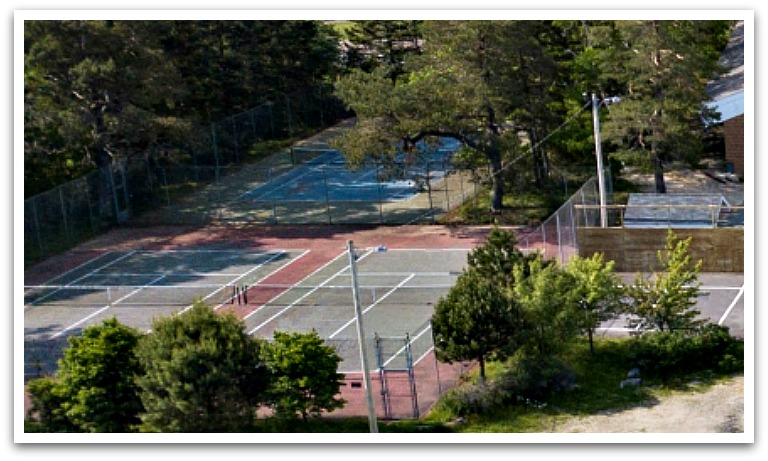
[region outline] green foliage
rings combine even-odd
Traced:
[[[331,28],[318,21],[196,21],[32,20],[24,23],[25,195],[31,196],[111,162],[114,158],[141,157],[151,160],[173,156],[181,160],[193,152],[207,152],[210,148],[210,123],[265,103],[270,100],[283,104],[286,93],[326,83],[336,71],[338,53],[337,40]]]
[[[702,264],[701,260],[694,264],[688,250],[693,239],[678,240],[674,232],[669,230],[665,249],[658,252],[658,261],[663,271],[653,273],[651,278],[646,278],[639,274],[635,278],[634,284],[626,289],[629,299],[628,312],[638,319],[642,328],[656,328],[662,331],[668,330],[691,329],[701,325],[704,321],[696,318],[700,312],[694,308],[699,292],[698,274]]]
[[[65,431],[92,432],[129,432],[139,422],[137,415],[142,408],[134,378],[142,372],[135,354],[140,335],[135,329],[122,325],[115,319],[109,319],[99,325],[85,328],[81,335],[69,337],[69,346],[64,352],[64,356],[59,362],[58,379],[44,378],[30,382],[29,389],[32,399],[32,414],[46,430],[53,432]]]
[[[660,331],[650,332],[631,340],[630,357],[649,377],[661,378],[666,381],[673,377],[685,376],[687,374],[705,371],[721,373],[733,373],[743,369],[743,344],[729,335],[728,328],[714,324],[708,324],[694,331]]]
[[[145,410],[141,415],[141,432],[237,432],[249,429],[253,424],[257,407],[263,402],[269,381],[268,372],[263,362],[262,342],[246,334],[242,321],[229,314],[219,315],[201,301],[197,301],[192,308],[182,315],[154,320],[152,333],[142,338],[136,352],[146,373],[137,380]]]
[[[481,379],[485,378],[484,364],[489,358],[504,357],[516,349],[525,328],[519,307],[515,302],[507,297],[503,288],[474,269],[470,269],[461,274],[456,283],[447,294],[437,302],[432,319],[436,353],[439,360],[448,362],[468,360],[479,360],[481,368]]]
[[[431,21],[424,24],[423,32],[425,39],[423,52],[405,57],[401,73],[398,67],[397,78],[379,66],[370,72],[354,71],[340,79],[336,86],[337,95],[357,114],[357,127],[339,140],[337,145],[354,163],[369,155],[382,157],[394,155],[398,149],[412,155],[417,142],[430,138],[449,137],[457,140],[486,160],[490,170],[488,179],[491,184],[491,209],[501,211],[504,196],[502,159],[519,155],[522,142],[516,131],[501,128],[502,124],[519,125],[535,141],[540,128],[552,122],[552,111],[546,108],[553,100],[547,89],[557,86],[542,84],[542,80],[556,77],[551,60],[539,38],[546,25],[535,21]],[[534,148],[533,155],[538,166],[543,165],[543,153]]]
[[[493,281],[500,291],[513,288],[517,282],[528,276],[528,264],[538,258],[536,254],[524,255],[517,247],[517,242],[513,233],[494,226],[489,233],[485,243],[476,247],[468,254],[467,261],[469,267],[477,272],[479,276]],[[519,274],[515,273],[514,269],[518,264],[524,270]]]
[[[476,385],[465,383],[451,389],[441,396],[432,411],[436,414],[442,414],[444,418],[450,419],[488,413],[507,403],[507,398],[502,389],[492,383],[485,385]]]
[[[575,386],[576,379],[574,373],[564,361],[556,357],[541,357],[534,358],[521,356],[511,361],[510,366],[503,375],[499,377],[499,385],[510,398],[514,398],[513,402],[520,403],[543,403],[554,394],[572,390]]]
[[[30,407],[24,420],[37,432],[79,432],[79,428],[65,415],[65,407],[67,400],[63,386],[54,377],[44,377],[31,380],[25,388],[30,397]]]
[[[666,190],[663,178],[662,161],[681,159],[695,165],[703,152],[702,135],[706,121],[702,116],[702,103],[707,100],[706,85],[718,71],[718,60],[723,46],[722,33],[730,27],[726,21],[648,20],[644,21],[614,21],[601,25],[602,35],[593,35],[593,45],[600,50],[596,57],[602,80],[612,81],[615,92],[623,97],[621,103],[609,108],[602,132],[604,141],[617,145],[626,155],[633,152],[645,157],[645,165],[653,165],[658,193]]]
[[[268,399],[275,412],[275,417],[292,422],[299,416],[306,421],[310,416],[317,417],[325,411],[331,412],[344,406],[345,401],[337,397],[344,376],[337,372],[341,358],[331,346],[325,344],[316,332],[306,333],[287,333],[278,331],[274,333],[274,340],[265,347],[265,361],[271,377],[268,393]]]
[[[514,297],[521,307],[529,328],[525,348],[526,352],[542,358],[556,354],[570,344],[577,336],[583,323],[583,314],[575,297],[573,277],[557,265],[545,263],[539,258],[526,265],[516,265],[514,269],[515,278],[520,281],[514,286]]]
[[[615,317],[622,309],[622,298],[624,291],[621,287],[621,281],[617,274],[613,273],[614,261],[604,261],[604,257],[601,253],[597,253],[588,258],[578,256],[574,256],[568,263],[565,269],[573,278],[574,284],[571,293],[583,311],[581,328],[589,334],[590,345],[593,343],[593,334],[602,322]]]

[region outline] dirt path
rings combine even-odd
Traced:
[[[611,413],[575,418],[559,423],[552,432],[567,433],[706,433],[744,432],[744,377],[740,376],[702,391],[690,391],[661,398],[658,404],[648,407],[642,407]]]

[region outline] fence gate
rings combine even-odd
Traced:
[[[408,418],[419,418],[419,407],[410,337],[407,333],[404,337],[381,337],[377,334],[375,338],[375,345],[378,371],[380,383],[382,404],[385,419]]]

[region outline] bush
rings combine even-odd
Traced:
[[[542,402],[555,393],[571,390],[575,387],[575,375],[571,368],[560,359],[553,357],[544,358],[524,358],[517,360],[507,372],[499,378],[499,384],[503,389],[505,394],[512,397],[516,402]]]
[[[435,407],[435,412],[440,413],[445,413],[454,417],[466,417],[473,414],[481,414],[486,413],[503,404],[507,399],[502,390],[494,384],[476,385],[466,383],[458,387],[452,389],[442,396]]]
[[[740,342],[729,335],[727,327],[712,324],[708,324],[693,331],[659,331],[647,333],[633,339],[630,348],[630,356],[633,361],[648,376],[666,380],[674,376],[681,376],[691,372],[712,371],[729,373],[743,369],[743,349]]]

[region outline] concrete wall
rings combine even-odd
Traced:
[[[724,122],[725,153],[726,161],[733,163],[735,172],[739,176],[744,176],[744,115],[730,119]]]
[[[576,234],[580,256],[590,256],[595,253],[600,252],[604,254],[606,259],[615,261],[614,270],[618,272],[648,272],[660,269],[656,252],[665,247],[668,229],[583,228],[579,227]],[[693,238],[689,251],[694,261],[703,259],[702,272],[744,272],[744,235],[743,228],[716,228],[712,229],[673,229],[679,239]]]

